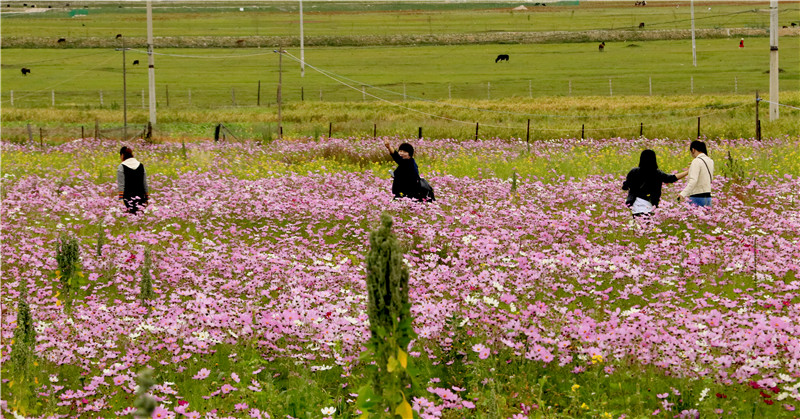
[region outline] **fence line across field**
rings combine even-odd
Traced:
[[[466,121],[447,117],[428,112],[418,110],[366,92],[364,89],[360,89],[364,95],[368,95],[381,102],[403,109],[437,119],[463,124],[476,125],[476,137],[477,135],[477,128],[480,122]],[[306,66],[351,89],[358,91],[358,87],[347,83],[332,76],[319,69],[311,64],[305,63]],[[682,120],[698,118],[704,116],[710,115],[717,112],[708,112],[704,114],[683,118],[672,119],[658,123],[649,123],[648,126],[655,126],[667,124]],[[643,127],[642,123],[636,126],[625,126],[590,129],[588,131],[597,130],[606,130],[629,129],[637,127]],[[519,129],[519,127],[515,127],[482,123],[485,127],[514,130]],[[565,132],[573,130],[569,128],[538,128],[539,131],[546,131]],[[285,55],[294,60],[300,62],[300,59],[289,53],[281,51],[280,54]],[[724,108],[717,111],[725,111],[747,105],[747,103],[732,107]]]
[[[469,100],[477,97],[478,83],[450,83],[429,85],[423,92],[426,96],[418,96],[409,92],[403,83],[401,92],[357,81],[320,68],[320,74],[334,80],[347,81],[354,85],[358,85],[357,96],[347,93],[352,90],[338,82],[320,87],[303,86],[284,86],[284,100],[298,101],[315,100],[313,94],[307,98],[305,93],[316,92],[319,101],[343,102],[358,101],[366,101],[376,95],[367,94],[371,90],[407,100],[429,103],[444,107],[482,112],[530,117],[574,118],[570,115],[519,112],[456,104],[446,101],[455,97]],[[161,84],[157,100],[167,102],[167,106],[186,106],[200,108],[215,108],[221,104],[225,106],[248,107],[274,104],[274,100],[265,102],[262,98],[271,86],[259,80],[226,86],[183,87],[172,84]],[[122,89],[75,90],[58,90],[52,88],[27,91],[13,90],[4,91],[1,103],[13,106],[62,106],[66,103],[82,106],[95,104],[100,107],[122,105]],[[484,98],[497,99],[512,99],[569,95],[574,97],[576,84],[571,80],[566,80],[567,92],[539,91],[535,97],[531,80],[520,80],[519,83],[497,83],[487,82],[483,84]],[[642,94],[632,94],[630,86],[641,84],[637,82],[624,84],[608,79],[607,94],[612,95],[642,96],[648,94],[653,83],[652,78],[647,78]],[[687,112],[705,107],[692,108],[635,114],[629,113],[598,115],[607,118],[619,118]],[[584,90],[580,95],[599,96],[599,79],[582,79]],[[142,109],[147,108],[146,90],[129,89],[128,98],[134,101],[128,105],[138,106],[136,96],[140,96]],[[734,77],[731,92],[739,92],[739,77]],[[528,92],[524,93],[523,83],[528,84]],[[54,87],[65,83],[60,81]],[[437,100],[430,97],[442,97]]]

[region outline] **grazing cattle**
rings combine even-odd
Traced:
[[[598,45],[598,48],[599,52],[604,52],[605,43],[604,41],[602,42]]]
[[[132,64],[135,65],[139,65],[139,60],[134,60]]]
[[[118,39],[122,37],[122,34],[117,34],[115,38],[116,39]]]
[[[66,39],[64,38],[59,38],[57,41],[57,43],[65,43],[66,41]]]
[[[791,25],[792,27],[796,27],[797,25],[797,23],[796,22],[792,22]]]
[[[495,63],[497,63],[501,61],[509,61],[509,55],[505,54],[501,54],[499,55],[498,55],[495,61]]]
[[[24,76],[31,72],[31,70],[27,68],[24,68],[24,66],[21,70],[22,75]]]
[[[244,39],[239,39],[236,41],[236,45],[239,47],[243,46],[245,41]]]
[[[644,22],[640,22],[639,26],[638,27],[639,29],[643,29],[645,28],[645,24]]]

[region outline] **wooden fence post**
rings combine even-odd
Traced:
[[[699,115],[697,118],[697,138],[699,139],[701,136],[701,131],[700,127],[701,121],[700,123],[701,118]]]
[[[585,124],[582,124],[581,135],[581,139],[584,139]]]
[[[419,127],[418,132],[418,139],[422,139],[422,127]]]
[[[529,143],[530,137],[530,119],[528,119],[527,122],[527,127],[526,140],[527,150],[529,154],[530,152],[530,141]]]
[[[479,124],[480,123],[476,122],[475,140],[476,141],[478,140],[479,134]]]
[[[262,81],[258,80],[257,95],[257,106],[260,106],[261,92],[261,82]]]
[[[10,90],[10,104],[13,108],[14,104],[14,91],[12,90]]]
[[[759,95],[757,90],[756,93],[755,115],[755,132],[757,140],[761,141],[761,131],[759,113],[759,104],[760,100]]]
[[[301,101],[304,101],[304,88],[305,87],[301,86]]]
[[[329,122],[329,128],[328,139],[330,139],[332,135],[332,122]]]
[[[99,91],[100,105],[101,107],[104,106],[103,93],[103,91],[101,90]]]
[[[236,107],[237,106],[236,103],[235,92],[235,88],[232,87],[231,90],[232,106]]]
[[[640,135],[638,136],[642,137],[643,135],[643,124],[644,123],[640,122]]]
[[[32,128],[30,124],[27,124],[27,131],[28,133],[29,143],[33,143],[33,139]]]
[[[84,127],[85,126],[81,125],[81,139],[85,138],[85,134]]]
[[[99,122],[96,118],[95,123],[94,138],[95,140],[99,138]]]
[[[165,86],[166,98],[166,106],[169,107],[169,90],[168,85]]]
[[[40,147],[44,148],[43,147],[43,128],[40,127],[39,131],[40,137]]]
[[[377,137],[377,125],[375,122],[373,129],[373,139],[376,139]]]

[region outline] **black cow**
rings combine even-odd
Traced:
[[[118,39],[122,37],[122,34],[117,34],[115,38],[116,39]]]
[[[59,38],[57,41],[57,43],[65,43],[66,41],[66,39],[64,38]]]
[[[639,27],[638,25],[639,29],[643,29],[645,28],[645,24],[644,22],[640,22]]]
[[[24,68],[24,66],[21,70],[22,75],[24,76],[31,72],[31,70],[27,68]]]
[[[599,52],[604,52],[605,43],[604,41],[600,43],[598,47]]]
[[[135,65],[139,65],[139,60],[134,60],[132,64]]]
[[[499,55],[498,55],[495,61],[495,63],[497,63],[501,61],[509,61],[509,55],[505,54],[501,54]]]

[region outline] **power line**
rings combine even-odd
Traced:
[[[497,110],[459,105],[414,96],[410,96],[413,99],[450,107],[462,109],[519,116],[545,117],[562,118],[574,118],[572,119],[591,117],[618,117],[651,116],[667,114],[674,112],[674,110],[649,113],[625,114],[599,115],[570,115],[548,114],[536,114]],[[408,96],[402,93],[396,92],[358,81],[338,74],[333,72],[315,67],[316,71],[338,82],[337,78],[346,80],[350,82],[398,96]],[[678,110],[682,112],[692,111],[709,108],[705,106]],[[726,110],[748,102],[737,102],[731,104],[724,105]],[[299,62],[300,60],[287,52],[286,54]]]
[[[382,102],[417,113],[434,118],[445,120],[453,122],[472,125],[475,122],[469,121],[465,121],[446,117],[428,112],[422,111],[406,106],[391,101],[359,89],[356,87],[334,77],[313,65],[305,63],[308,67],[333,80],[355,91],[361,91],[364,95],[372,97]],[[744,103],[737,106],[723,109],[719,109],[714,112],[710,112],[703,114],[689,117],[673,119],[657,123],[648,123],[647,126],[656,126],[668,124],[678,121],[687,120],[710,115],[719,112],[738,108],[746,105],[749,103]],[[600,131],[622,129],[633,129],[641,125],[633,125],[631,126],[623,126],[588,129],[587,131]],[[480,125],[485,127],[514,130],[520,129],[520,127],[516,127],[482,123]],[[570,131],[573,129],[567,128],[536,128],[536,130],[543,131]],[[287,52],[278,52],[296,61],[301,62],[298,58]]]

